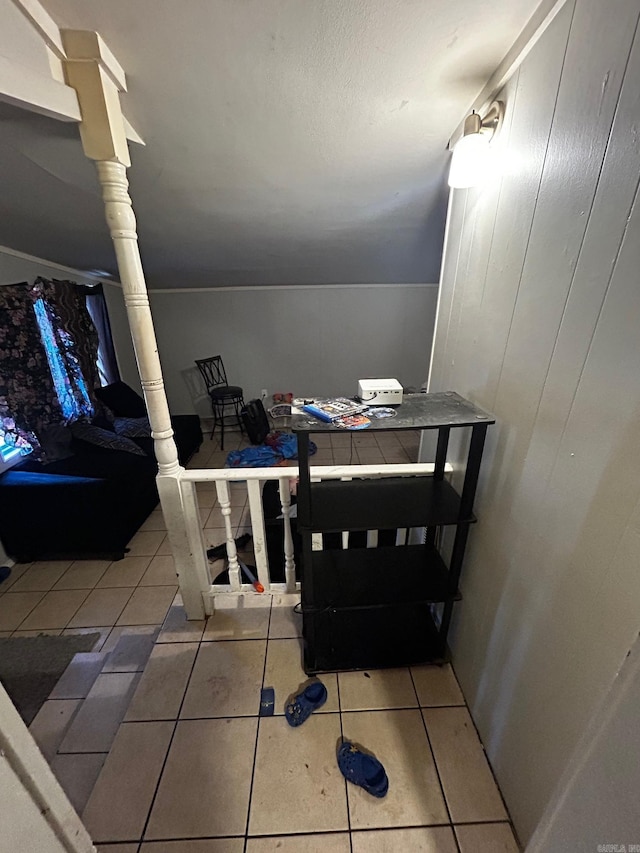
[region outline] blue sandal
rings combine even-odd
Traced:
[[[387,794],[389,784],[385,769],[378,759],[361,751],[352,742],[344,741],[339,748],[337,758],[339,768],[345,778],[352,783],[364,788],[367,792],[376,797],[381,798]]]
[[[327,699],[327,689],[321,681],[314,681],[303,690],[291,699],[285,706],[285,716],[290,726],[296,727],[302,724],[312,713],[323,705]]]

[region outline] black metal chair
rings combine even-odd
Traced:
[[[225,368],[221,356],[217,355],[208,359],[194,360],[205,382],[207,392],[211,400],[213,415],[213,426],[210,439],[212,439],[217,425],[220,424],[221,434],[221,449],[224,449],[224,435],[225,417],[235,416],[242,434],[244,432],[240,412],[244,404],[242,387],[234,386],[228,384]],[[233,408],[233,415],[226,414],[224,410]]]

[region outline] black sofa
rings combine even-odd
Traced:
[[[0,476],[0,539],[8,555],[19,562],[48,559],[84,559],[95,558],[117,560],[125,555],[127,544],[159,501],[155,480],[157,469],[151,437],[131,439],[146,452],[143,456],[120,450],[106,449],[73,438],[71,445],[73,456],[43,465],[28,458]],[[198,415],[180,415],[171,418],[180,461],[184,465],[203,442]],[[122,382],[97,391],[109,407],[125,399],[124,410],[112,410],[115,415],[138,418],[146,412],[143,399]]]

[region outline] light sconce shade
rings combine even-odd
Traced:
[[[490,143],[502,123],[504,112],[504,104],[500,101],[494,101],[483,119],[475,112],[468,116],[464,124],[463,136],[459,140],[454,147],[448,182],[451,188],[466,188],[474,186],[481,182],[489,170],[491,156]]]

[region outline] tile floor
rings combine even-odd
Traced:
[[[329,697],[326,705],[299,728],[290,728],[282,714],[286,698],[306,680],[301,665],[300,617],[293,613],[293,596],[251,596],[240,602],[230,596],[219,596],[215,615],[205,622],[185,622],[160,511],[154,512],[135,536],[128,556],[122,561],[43,562],[17,566],[0,589],[0,636],[98,631],[96,647],[54,692],[41,713],[39,742],[101,851],[112,853],[335,853],[392,853],[410,851],[477,853],[515,853],[518,849],[505,808],[451,667],[426,667],[322,675]],[[316,463],[413,461],[418,447],[415,433],[399,436],[352,435],[320,436]],[[337,767],[334,753],[342,737],[364,744],[385,764],[390,782],[389,795],[380,801],[344,781]],[[211,546],[221,541],[214,491],[208,484],[198,490],[205,535]],[[208,438],[190,467],[218,466],[226,456]],[[258,718],[260,687],[275,687],[275,716]],[[240,487],[233,487],[234,523],[243,526],[246,496]],[[55,729],[58,746],[47,747],[47,738]],[[118,647],[117,660],[100,656]]]
[[[286,698],[307,680],[301,666],[300,618],[291,611],[296,596],[254,596],[240,606],[230,597],[221,597],[218,611],[205,623],[185,623],[176,604],[163,627],[82,816],[100,851],[207,853],[253,851],[414,851],[518,851],[506,811],[451,667],[424,667],[322,675],[329,694],[327,704],[299,728],[289,728],[283,714]],[[377,800],[344,781],[336,765],[335,750],[342,737],[364,744],[384,762],[391,783],[386,799]],[[258,717],[260,687],[274,687],[277,706],[273,717]],[[279,613],[289,613],[287,632],[277,620]]]

